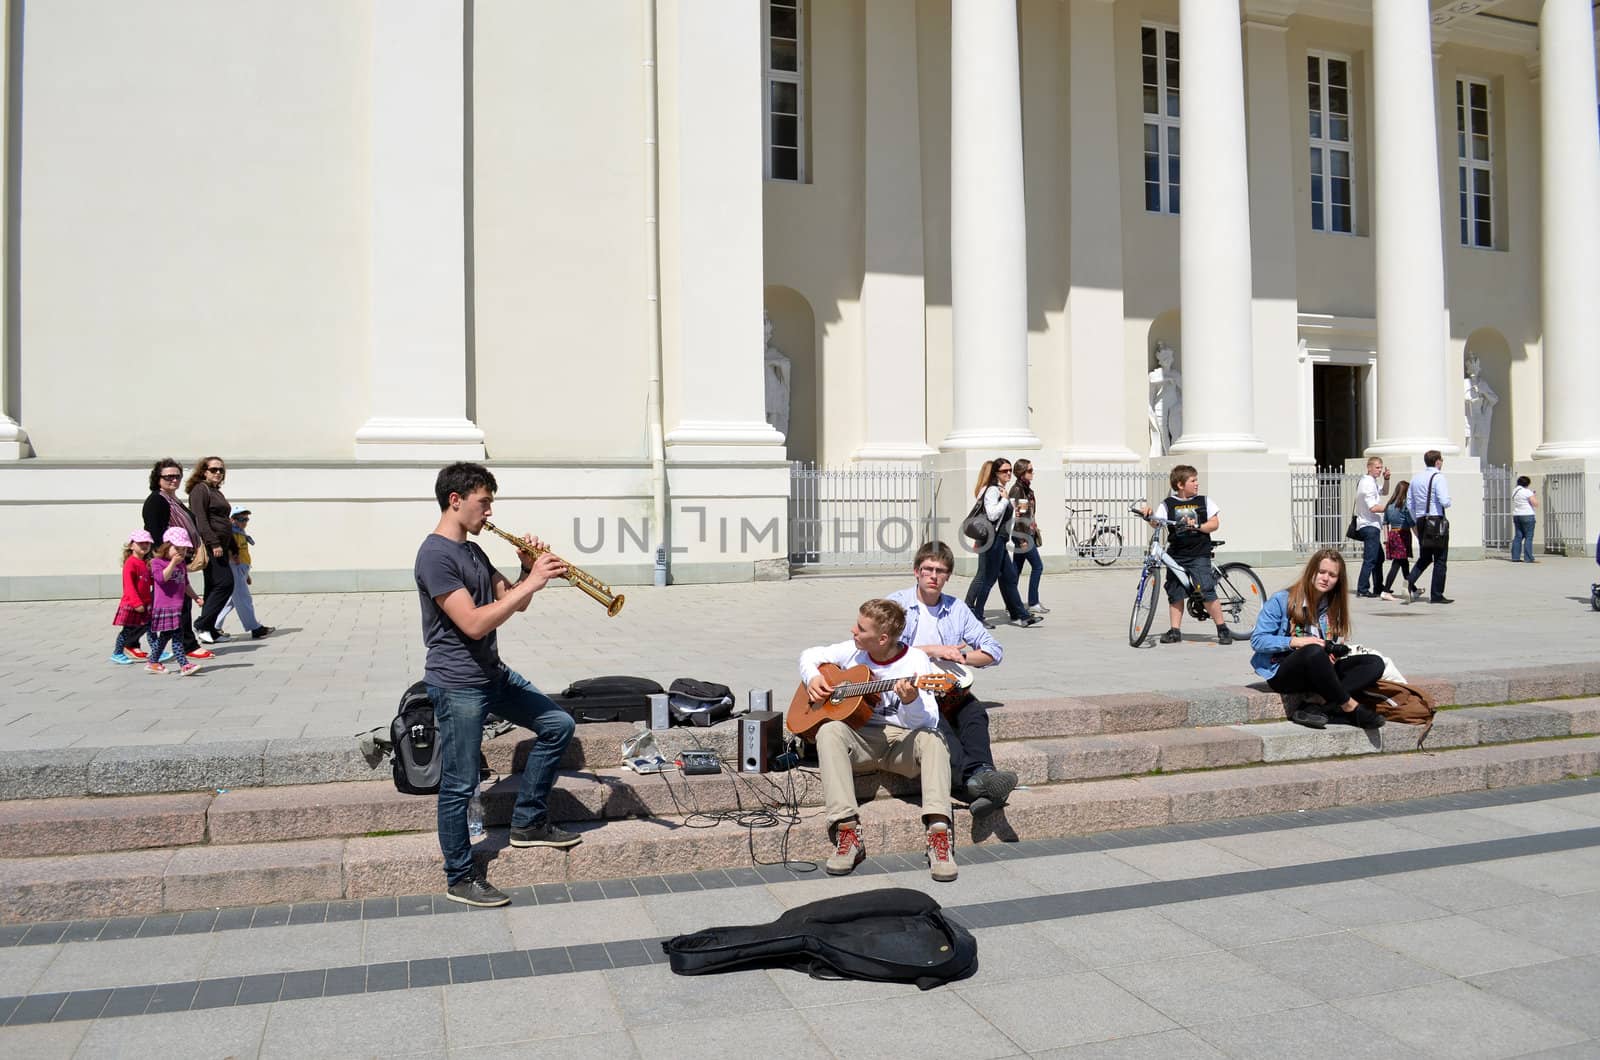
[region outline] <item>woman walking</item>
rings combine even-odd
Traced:
[[[1344,558],[1337,549],[1324,549],[1312,554],[1296,583],[1270,597],[1260,612],[1252,636],[1252,666],[1274,692],[1316,694],[1325,702],[1322,708],[1302,707],[1291,712],[1290,721],[1318,729],[1334,721],[1372,730],[1383,725],[1385,720],[1371,707],[1358,702],[1353,695],[1379,681],[1386,665],[1380,656],[1368,654],[1352,655],[1343,640],[1349,635],[1349,590]]]
[[[1531,479],[1527,476],[1519,476],[1511,495],[1514,529],[1511,550],[1511,562],[1533,562],[1532,543],[1538,505],[1537,495],[1531,490]]]
[[[183,477],[181,464],[171,458],[162,458],[153,464],[149,477],[150,493],[143,505],[142,516],[145,529],[156,543],[164,542],[166,531],[171,527],[182,527],[191,542],[199,536],[193,515],[178,497],[178,490]],[[181,645],[187,657],[205,659],[212,657],[212,653],[204,648],[195,637],[192,622],[192,604],[187,594],[183,594],[175,641]]]
[[[1039,591],[1043,568],[1039,545],[1042,538],[1036,522],[1036,500],[1032,486],[1034,470],[1030,460],[1020,458],[1014,464],[1015,480],[1010,493],[1015,509],[1016,515],[1012,539],[1014,550],[1013,560],[1019,584],[1022,569],[1025,565],[1032,566],[1025,605],[1032,614],[1047,614],[1050,608],[1041,605]]]
[[[200,641],[209,644],[227,638],[216,629],[216,621],[232,595],[234,584],[231,566],[236,550],[231,519],[231,506],[220,489],[226,476],[226,466],[219,456],[208,456],[198,462],[186,485],[186,490],[199,535],[196,549],[205,551],[206,561],[203,572],[204,600],[199,618],[195,625],[195,632]]]
[[[1006,493],[1012,478],[1012,463],[1002,457],[984,462],[980,470],[974,492],[993,531],[987,542],[979,541],[980,552],[978,571],[968,590],[965,601],[987,628],[995,628],[983,615],[990,590],[999,582],[1002,598],[1013,622],[1024,627],[1034,625],[1043,620],[1027,612],[1017,592],[1017,574],[1007,546],[1011,535],[1014,516],[1013,505]]]

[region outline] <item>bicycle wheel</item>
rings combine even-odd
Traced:
[[[1093,533],[1087,546],[1089,555],[1098,566],[1112,566],[1120,556],[1123,545],[1120,530],[1115,527],[1105,526]]]
[[[1151,627],[1159,600],[1160,570],[1147,565],[1142,572],[1130,618],[1129,633],[1129,642],[1131,646],[1137,648],[1143,643]]]
[[[1217,567],[1218,579],[1217,583],[1218,599],[1229,627],[1234,633],[1248,636],[1253,629],[1257,618],[1265,600],[1264,584],[1248,565],[1241,563],[1228,563]]]

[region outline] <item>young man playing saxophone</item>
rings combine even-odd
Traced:
[[[547,551],[534,559],[524,551],[520,578],[513,584],[500,574],[469,535],[477,535],[490,517],[496,482],[489,470],[475,463],[455,463],[439,471],[434,489],[441,511],[439,522],[419,548],[414,569],[427,654],[424,678],[434,706],[441,762],[437,825],[450,900],[473,906],[488,907],[509,904],[510,898],[489,883],[484,869],[474,863],[467,824],[468,805],[478,784],[483,722],[489,712],[532,730],[538,738],[527,760],[511,821],[510,845],[570,848],[582,839],[555,826],[548,819],[548,799],[560,761],[574,731],[574,720],[498,657],[496,630],[515,614],[526,610],[533,595],[568,569],[560,559]],[[528,536],[525,541],[542,550],[544,544]]]

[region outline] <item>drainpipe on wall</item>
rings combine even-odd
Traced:
[[[669,536],[667,518],[667,482],[664,450],[662,329],[660,307],[659,175],[657,56],[657,0],[641,0],[644,29],[645,193],[647,348],[650,370],[647,404],[655,544],[653,585],[665,587],[669,579]]]

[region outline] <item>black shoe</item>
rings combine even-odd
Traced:
[[[1441,595],[1437,596],[1431,596],[1429,600],[1430,604],[1450,604],[1454,602],[1453,598],[1448,598]]]
[[[1160,637],[1159,642],[1165,644],[1178,643],[1183,639],[1180,630],[1176,628],[1169,628],[1169,630]]]
[[[275,627],[262,625],[250,632],[253,639],[260,639],[270,635],[275,631]]]
[[[1022,628],[1028,628],[1039,624],[1044,621],[1042,617],[1028,613],[1022,617],[1013,619],[1013,624]]]
[[[492,885],[483,876],[474,876],[450,885],[447,890],[447,898],[452,901],[476,907],[497,907],[510,904],[510,898]]]
[[[1370,706],[1361,703],[1353,712],[1336,709],[1328,711],[1328,722],[1349,725],[1368,730],[1379,728],[1385,724],[1385,719]]]
[[[1233,643],[1235,638],[1232,632],[1226,625],[1217,626],[1217,643],[1220,645],[1229,645]]]
[[[577,834],[565,831],[551,824],[547,823],[543,825],[524,828],[511,827],[509,837],[510,844],[515,847],[537,847],[570,848],[582,842],[582,836]]]
[[[1358,591],[1356,594],[1358,598],[1375,599],[1379,598],[1380,594],[1375,592],[1362,592]]]
[[[982,816],[978,809],[973,809],[979,801],[983,801],[988,803],[984,813],[989,813],[999,809],[1007,804],[1009,796],[1017,786],[1019,779],[1016,773],[986,768],[969,779],[966,786],[968,792],[972,797],[972,804],[968,806],[976,816]]]
[[[1290,715],[1289,720],[1296,724],[1315,729],[1321,729],[1325,728],[1329,720],[1327,716],[1320,712],[1307,708],[1298,708]]]

